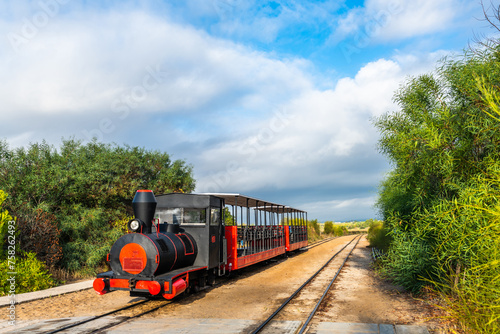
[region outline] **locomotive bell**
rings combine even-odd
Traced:
[[[156,198],[151,190],[138,190],[135,195],[132,204],[133,209],[135,218],[138,219],[144,223],[143,233],[151,233],[152,227],[152,222],[157,204]]]

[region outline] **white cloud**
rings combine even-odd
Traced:
[[[278,60],[231,42],[211,37],[202,31],[172,23],[143,12],[112,12],[103,14],[83,13],[73,16],[56,16],[33,37],[22,39],[22,43],[15,45],[17,52],[7,42],[1,55],[4,60],[0,64],[0,74],[4,80],[0,84],[0,98],[2,102],[2,113],[9,117],[22,117],[26,120],[16,129],[16,133],[29,126],[31,116],[44,114],[51,118],[60,115],[72,115],[93,120],[96,128],[103,119],[111,119],[124,124],[123,118],[131,119],[142,114],[172,114],[200,113],[204,118],[223,110],[228,111],[235,107],[239,110],[264,110],[311,86],[311,81],[302,69],[309,64],[303,60]],[[22,24],[3,21],[0,25],[3,34],[23,36]],[[90,130],[85,122],[72,125],[68,130],[79,133],[83,130]]]
[[[58,143],[61,136],[89,139],[81,135],[85,131],[90,134],[100,133],[104,141],[141,145],[170,152],[177,145],[185,147],[174,158],[182,158],[193,164],[198,182],[197,191],[233,191],[254,194],[258,191],[278,190],[285,193],[309,191],[309,204],[321,197],[325,215],[329,204],[333,209],[347,212],[359,205],[368,210],[368,200],[361,193],[376,186],[385,163],[375,150],[377,134],[369,119],[393,108],[392,95],[406,75],[429,70],[439,54],[422,56],[398,55],[392,59],[380,59],[364,65],[354,77],[341,78],[331,89],[321,88],[309,71],[312,66],[308,61],[300,58],[283,59],[225,40],[211,36],[206,32],[166,20],[143,11],[109,11],[104,13],[84,12],[77,14],[56,16],[33,37],[20,45],[17,53],[6,44],[0,53],[0,98],[2,103],[0,131],[15,146],[46,138]],[[0,34],[19,33],[19,22],[0,21]],[[340,199],[324,200],[339,191],[345,192]]]
[[[397,108],[392,102],[392,95],[407,75],[430,70],[435,59],[416,60],[415,58],[399,56],[400,61],[380,59],[361,68],[354,78],[344,78],[339,81],[334,89],[327,90],[309,89],[277,108],[274,115],[263,120],[234,140],[225,142],[204,152],[197,159],[196,170],[199,174],[198,191],[227,191],[236,189],[249,192],[264,188],[289,189],[300,187],[322,187],[328,184],[332,188],[349,183],[363,185],[369,184],[376,185],[376,179],[380,177],[380,170],[367,171],[365,175],[359,175],[355,172],[350,173],[351,164],[354,160],[361,164],[367,164],[376,156],[375,147],[377,134],[371,123],[371,118]]]
[[[328,42],[336,44],[343,40],[349,40],[358,47],[365,47],[370,44],[410,38],[431,34],[443,31],[449,31],[451,26],[456,26],[461,24],[459,20],[463,20],[465,15],[470,15],[470,9],[477,9],[477,4],[472,5],[468,2],[461,0],[444,0],[440,1],[428,0],[407,1],[401,0],[367,0],[363,8],[354,8],[349,11],[346,16],[337,21],[337,27]]]
[[[452,24],[459,7],[456,0],[447,0],[435,1],[431,0],[405,1],[370,0],[366,4],[367,14],[371,19],[376,21],[380,28],[379,39],[388,40],[413,37],[437,32],[445,30]]]

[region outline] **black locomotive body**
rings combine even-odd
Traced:
[[[214,281],[216,275],[223,274],[225,265],[223,237],[224,229],[221,217],[224,204],[223,199],[208,195],[181,194],[177,193],[155,196],[152,191],[141,190],[137,192],[132,202],[135,218],[128,223],[130,233],[123,236],[116,241],[108,255],[111,271],[99,274],[94,282],[94,288],[100,295],[115,290],[129,290],[132,296],[162,296],[167,299],[171,299],[190,288],[196,289]]]

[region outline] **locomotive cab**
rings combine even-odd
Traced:
[[[163,195],[156,196],[158,204],[155,213],[156,220],[160,222],[160,230],[168,230],[172,226],[176,226],[192,236],[198,245],[198,255],[193,265],[196,266],[206,267],[210,270],[216,269],[216,273],[222,275],[221,268],[223,268],[225,263],[224,252],[224,229],[222,216],[224,204],[224,199],[209,195],[191,194],[172,193]]]

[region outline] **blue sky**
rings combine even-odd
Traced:
[[[372,124],[373,118],[398,108],[392,101],[393,92],[409,77],[432,71],[440,58],[460,53],[476,35],[494,33],[484,21],[480,2],[455,0],[277,1],[226,0],[132,1],[33,0],[0,2],[0,93],[1,109],[0,136],[16,147],[43,140],[57,146],[63,138],[74,137],[85,142],[95,136],[100,140],[164,151],[193,165],[198,192],[236,192],[308,210],[311,219],[343,221],[376,217],[375,203],[378,185],[391,166],[377,150],[378,135]]]

